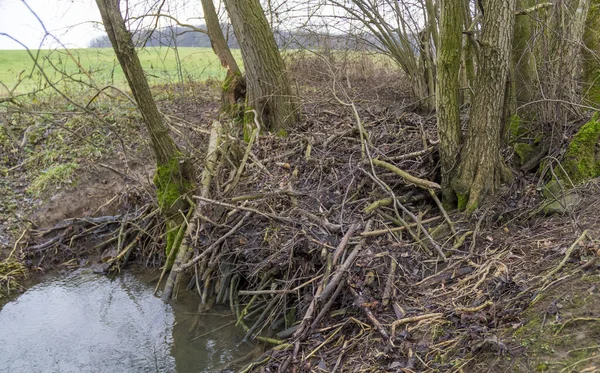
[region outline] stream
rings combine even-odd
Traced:
[[[0,372],[21,373],[40,372],[63,373],[78,372],[149,372],[208,373],[226,371],[228,363],[248,354],[255,348],[248,344],[239,344],[243,336],[235,326],[228,309],[217,309],[208,314],[197,315],[198,297],[183,293],[172,305],[166,304],[153,295],[153,289],[142,276],[125,273],[113,279],[83,269],[71,273],[52,278],[34,286],[0,310]]]

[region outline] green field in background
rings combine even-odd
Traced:
[[[44,72],[51,81],[61,87],[73,84],[72,79],[89,82],[88,74],[98,86],[111,85],[122,87],[126,86],[125,78],[112,49],[93,49],[52,50],[30,51],[34,55],[38,53],[37,60]],[[209,78],[224,78],[225,72],[211,48],[181,48],[175,49],[163,47],[151,47],[138,50],[139,57],[151,85],[205,80]],[[22,79],[16,91],[22,93],[46,87],[46,83],[42,73],[34,67],[34,61],[26,50],[0,50],[0,96],[7,94],[6,89],[11,89]],[[241,62],[239,50],[232,50],[235,57]],[[66,78],[65,74],[72,78]]]

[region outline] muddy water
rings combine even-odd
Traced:
[[[170,306],[153,296],[153,289],[138,276],[124,274],[113,280],[103,276],[83,271],[76,271],[38,284],[0,310],[0,372],[58,372],[62,373],[99,372],[220,372],[233,360],[245,355],[252,350],[252,346],[238,344],[241,338],[235,326],[226,327],[208,335],[194,340],[195,335],[200,335],[232,322],[226,311],[202,315],[199,319],[196,313],[197,301],[191,299],[177,302]],[[194,321],[198,321],[194,330],[189,332]]]

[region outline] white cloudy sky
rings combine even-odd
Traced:
[[[50,33],[55,36],[66,46],[70,48],[85,48],[90,40],[97,36],[102,35],[104,31],[99,23],[100,17],[94,0],[27,0],[27,3],[40,18]],[[22,0],[0,0],[0,33],[9,34],[29,48],[37,49],[44,38],[44,31],[39,22],[24,4]],[[176,16],[183,22],[195,23],[197,24],[201,22],[198,18],[201,14],[199,7],[199,1],[168,1],[170,9],[163,9]],[[0,49],[22,49],[23,47],[6,37],[0,34]],[[59,45],[51,38],[47,38],[44,47],[53,48]],[[130,4],[142,2],[130,0]],[[154,1],[144,2],[145,5]],[[186,3],[193,5],[182,5]]]
[[[24,0],[37,15],[52,36],[44,38],[45,33],[40,23],[22,0],[0,0],[0,49],[24,49],[20,44],[1,34],[6,33],[30,49],[61,47],[53,37],[69,48],[85,48],[93,38],[104,34],[95,0]],[[332,7],[322,5],[324,0],[266,0],[262,2],[266,10],[269,4],[273,10],[269,15],[278,14],[273,18],[268,19],[273,23],[287,27],[295,27],[303,25],[307,16],[314,16],[315,5],[318,5],[319,12],[324,15],[331,15],[335,13]],[[167,0],[160,12],[176,17],[180,22],[192,24],[203,24],[200,0]],[[156,14],[157,5],[164,2],[160,0],[122,0],[122,4],[129,4],[129,15]],[[214,0],[221,17],[225,13],[220,0]],[[172,24],[171,20],[162,18],[158,26],[165,26]],[[144,27],[155,21],[146,17]],[[141,25],[131,24],[129,29],[136,29]],[[328,25],[328,21],[323,19],[323,25]]]

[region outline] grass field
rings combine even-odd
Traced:
[[[75,49],[67,51],[61,50],[52,50],[30,51],[34,54],[39,53],[37,59],[46,76],[60,87],[65,87],[72,84],[74,79],[89,82],[91,77],[97,86],[114,85],[121,87],[126,87],[125,78],[112,49]],[[193,81],[201,81],[211,78],[222,78],[225,74],[212,50],[208,48],[178,48],[178,50],[157,47],[140,49],[138,53],[151,85]],[[6,95],[8,90],[13,89],[19,82],[16,92],[23,93],[47,87],[44,76],[38,69],[34,68],[34,61],[26,50],[0,50],[0,96]],[[239,50],[233,50],[234,55],[241,62]]]

